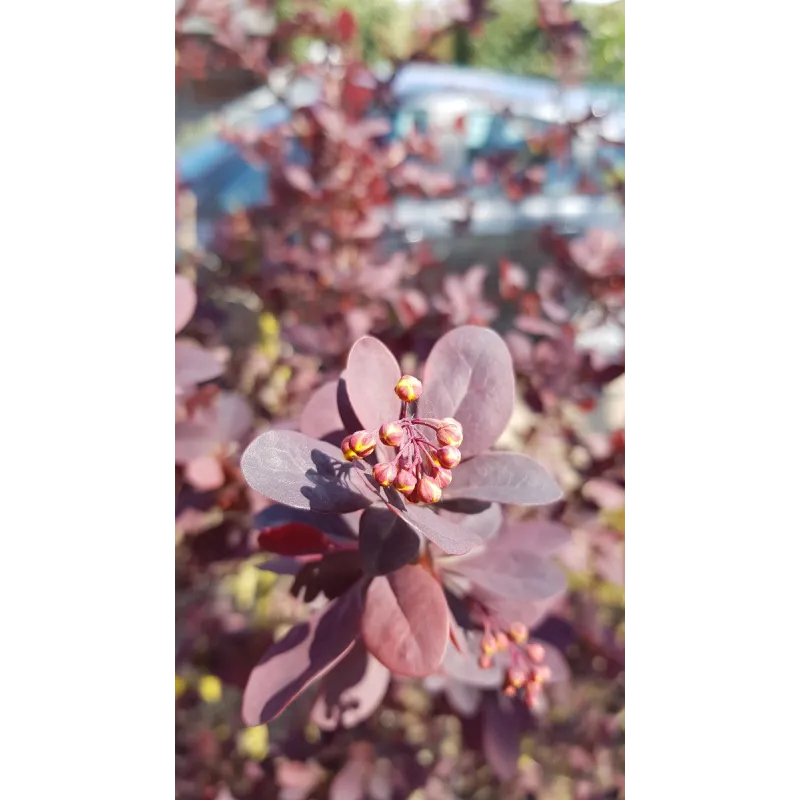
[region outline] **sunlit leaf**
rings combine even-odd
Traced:
[[[437,580],[421,565],[403,567],[387,576],[374,578],[367,591],[362,622],[362,632],[367,649],[388,669],[397,674],[412,677],[423,677],[434,672],[442,662],[448,639],[449,614],[444,594]]]
[[[514,375],[510,353],[502,338],[491,329],[474,326],[462,326],[451,331],[436,342],[425,365],[423,382],[424,388],[419,404],[421,416],[434,418],[453,417],[461,423],[464,433],[464,441],[460,448],[465,459],[490,448],[502,433],[511,417],[514,403]]]
[[[314,680],[329,670],[345,656],[352,647],[358,634],[362,599],[360,587],[355,587],[340,598],[332,602],[308,621],[296,625],[280,640],[273,645],[252,671],[244,691],[242,712],[245,725],[256,725],[269,722],[282,712],[289,703]]]
[[[453,472],[453,481],[446,491],[450,499],[467,498],[486,501],[527,506],[550,504],[562,498],[562,490],[542,465],[528,456],[520,453],[490,452],[481,454],[461,463]]]
[[[341,450],[330,444],[311,439],[299,432],[286,430],[270,430],[256,438],[244,452],[241,464],[244,477],[252,488],[267,497],[285,505],[322,512],[348,512],[367,507],[377,497],[375,487],[358,466],[341,461]]]

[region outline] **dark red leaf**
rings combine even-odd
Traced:
[[[389,575],[374,578],[367,591],[362,622],[362,632],[367,648],[386,668],[399,675],[414,677],[423,677],[436,671],[443,659],[448,639],[449,612],[444,594],[438,581],[421,565],[403,567]]]
[[[310,525],[299,522],[291,522],[280,526],[264,529],[259,532],[257,540],[260,549],[276,555],[291,556],[318,554],[324,553],[334,549],[334,545],[325,535],[322,531]]]
[[[251,673],[244,691],[242,713],[245,724],[251,726],[269,722],[282,712],[290,702],[314,680],[329,670],[345,656],[352,647],[358,634],[362,600],[360,587],[355,587],[339,599],[332,602],[308,621],[295,626],[279,641],[272,646]]]
[[[314,511],[344,513],[367,507],[377,498],[376,489],[367,479],[362,467],[342,461],[341,450],[333,445],[312,439],[299,432],[287,430],[271,430],[261,435],[250,444],[242,456],[241,466],[245,479],[254,490],[279,503],[297,508],[310,509]]]
[[[320,686],[320,692],[311,713],[312,720],[323,730],[332,730],[340,725],[345,728],[351,728],[364,720],[374,712],[385,695],[391,679],[391,673],[372,656],[368,653],[362,642],[358,641],[352,649],[323,679]]]
[[[384,575],[413,562],[419,554],[420,540],[418,534],[402,519],[394,514],[387,507],[371,506],[363,512],[359,525],[359,550],[364,571],[368,574],[377,575]]]
[[[561,489],[541,464],[525,454],[501,452],[483,453],[463,462],[454,470],[452,483],[446,490],[448,499],[466,498],[485,501],[526,506],[542,505],[555,502],[563,496]]]
[[[504,430],[512,414],[514,402],[514,375],[511,356],[502,338],[491,329],[473,326],[462,326],[451,331],[436,342],[425,365],[422,397],[419,402],[420,415],[433,418],[454,417],[463,426],[464,440],[460,448],[464,459],[490,448]]]

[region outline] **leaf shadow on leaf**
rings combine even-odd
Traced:
[[[318,503],[325,504],[331,496],[342,494],[352,495],[354,491],[363,494],[374,494],[374,500],[379,500],[379,491],[377,486],[362,468],[340,461],[317,449],[312,449],[311,456],[315,469],[306,470],[305,476],[311,485],[301,487],[300,493],[309,500],[312,507]],[[366,508],[373,502],[368,496],[364,496],[362,506]],[[360,485],[354,482],[361,481]]]
[[[367,574],[384,575],[413,562],[419,554],[420,536],[404,520],[397,516],[388,508],[380,506],[372,506],[364,511],[360,521],[359,532],[359,550],[363,567]]]

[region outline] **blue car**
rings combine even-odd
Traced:
[[[467,176],[477,160],[514,150],[525,153],[529,138],[554,123],[582,118],[594,111],[599,121],[574,143],[571,162],[565,167],[551,160],[544,165],[545,179],[542,191],[513,201],[497,186],[474,186],[468,193],[472,205],[471,220],[455,234],[453,221],[463,215],[464,199],[400,197],[385,213],[388,226],[385,240],[388,251],[425,239],[436,255],[458,270],[479,262],[491,265],[500,257],[510,258],[534,269],[541,261],[533,233],[547,224],[566,236],[578,235],[588,227],[611,227],[622,231],[622,202],[611,193],[586,194],[577,186],[582,175],[602,184],[606,167],[624,167],[624,146],[607,142],[624,140],[624,88],[615,86],[584,86],[564,88],[547,79],[520,77],[448,65],[409,64],[395,78],[396,111],[392,115],[392,137],[404,137],[413,126],[432,131],[444,161],[439,166],[457,178]],[[205,230],[222,214],[266,201],[267,167],[248,163],[233,146],[214,136],[177,154],[180,176],[197,197],[198,224]],[[228,123],[266,130],[289,119],[291,111],[262,88],[222,113]],[[313,86],[304,85],[302,102],[311,102],[315,93]],[[456,120],[464,120],[463,128],[456,131]],[[498,112],[501,104],[509,113]]]

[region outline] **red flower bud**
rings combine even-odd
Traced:
[[[373,468],[372,473],[374,478],[381,486],[386,487],[390,486],[394,481],[397,476],[398,471],[396,465],[392,463],[378,463]]]
[[[416,477],[408,469],[400,469],[394,481],[394,485],[397,490],[402,493],[408,495],[415,489],[417,482]]]
[[[434,472],[433,479],[437,485],[442,489],[447,488],[450,484],[452,480],[452,474],[451,470],[441,467],[437,467]]]
[[[400,399],[405,402],[412,402],[416,400],[421,396],[422,390],[422,383],[415,377],[408,375],[403,375],[395,387],[395,392]]]
[[[488,669],[492,667],[493,661],[492,656],[488,654],[484,653],[479,658],[478,664],[481,669]]]
[[[497,652],[497,643],[495,637],[490,634],[486,634],[481,638],[480,646],[483,653],[487,655],[492,655]]]
[[[506,682],[517,690],[526,684],[528,676],[522,669],[516,668],[509,668],[506,674]]]
[[[350,446],[357,456],[361,458],[369,456],[375,449],[377,443],[374,435],[366,431],[358,431],[351,435],[350,440]]]
[[[509,683],[504,685],[503,691],[506,696],[511,697],[515,697],[518,692],[518,688],[511,684]]]
[[[458,446],[462,444],[463,440],[463,431],[460,424],[442,424],[437,430],[437,439],[439,443],[444,446]]]
[[[341,449],[343,453],[344,457],[347,461],[352,461],[358,458],[357,453],[352,449],[351,442],[351,437],[347,435],[341,444]]]
[[[525,625],[520,622],[513,622],[508,630],[509,637],[517,644],[523,644],[527,641],[528,635],[528,631]]]
[[[404,438],[404,433],[402,427],[396,422],[382,424],[379,430],[379,438],[385,445],[395,447],[400,445]]]
[[[436,450],[436,455],[437,459],[442,466],[448,469],[454,469],[460,462],[461,458],[461,454],[457,447],[453,446],[446,446]]]
[[[498,652],[503,652],[507,650],[509,643],[508,638],[505,633],[499,632],[496,636],[496,646]]]
[[[416,491],[420,501],[429,504],[438,502],[441,498],[442,494],[442,490],[432,477],[424,476],[417,484]]]
[[[545,657],[545,651],[543,646],[540,643],[534,642],[527,645],[526,650],[528,656],[534,663],[539,664],[543,662]]]
[[[525,689],[524,701],[529,710],[534,710],[538,700],[540,692],[540,687],[535,682],[531,681],[527,685]]]

